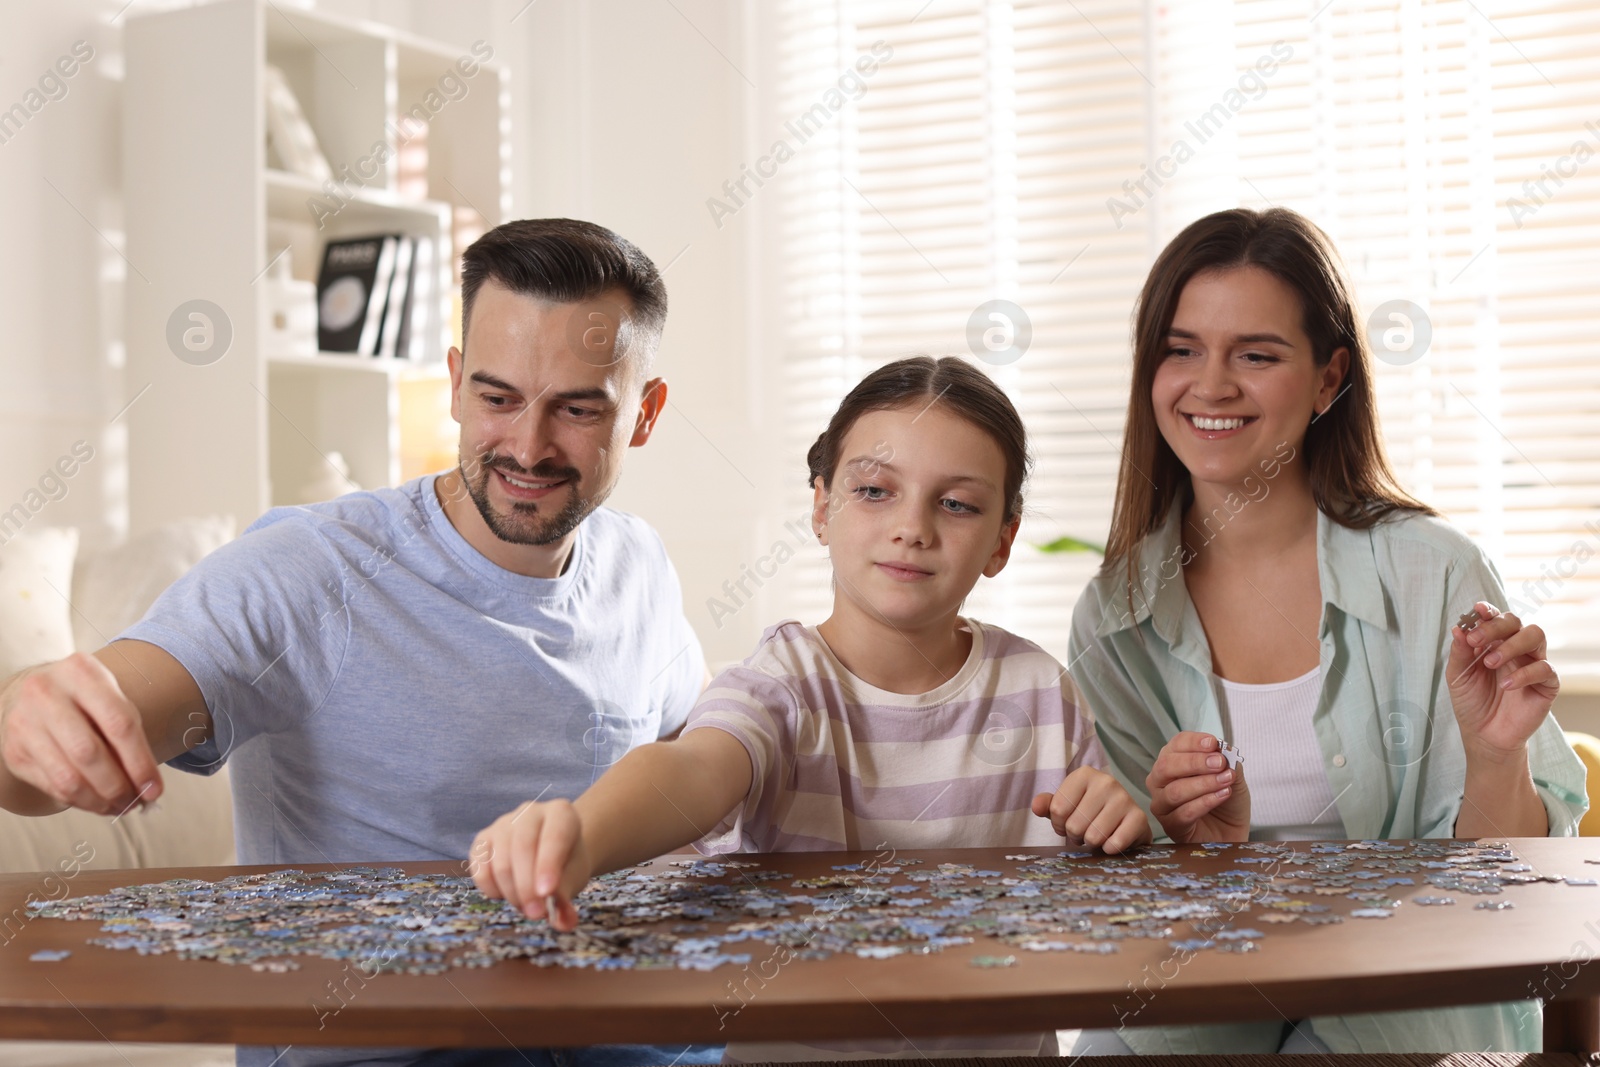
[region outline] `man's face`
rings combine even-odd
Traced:
[[[634,351],[616,359],[614,332],[589,314],[597,308],[627,307],[626,296],[607,293],[594,302],[561,305],[511,291],[490,280],[475,295],[466,343],[470,356],[451,351],[452,415],[460,424],[460,468],[467,491],[490,530],[505,543],[549,546],[569,534],[609,495],[618,480],[624,448],[647,439],[665,391],[659,380],[643,381],[642,355]]]

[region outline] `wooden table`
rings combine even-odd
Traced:
[[[756,970],[770,952],[765,942],[744,943],[758,963],[709,971],[597,971],[534,967],[517,961],[434,976],[384,974],[354,982],[348,964],[301,956],[298,972],[265,973],[205,960],[150,957],[83,944],[100,933],[98,923],[37,919],[15,924],[27,894],[41,895],[42,874],[0,877],[0,1038],[324,1045],[457,1046],[559,1046],[619,1042],[698,1042],[999,1032],[1208,1021],[1239,1022],[1547,997],[1547,1050],[1597,1051],[1595,1005],[1600,978],[1600,889],[1542,884],[1506,888],[1511,911],[1482,912],[1463,894],[1453,908],[1402,904],[1394,918],[1318,926],[1261,926],[1259,907],[1234,921],[1268,930],[1260,951],[1240,956],[1204,950],[1179,966],[1166,940],[1125,940],[1116,954],[1025,953],[985,938],[935,954],[876,960],[837,956]],[[1535,870],[1578,876],[1600,875],[1585,859],[1600,858],[1600,839],[1517,839],[1511,845]],[[209,879],[276,868],[240,867],[82,872],[69,885],[74,897],[179,876]],[[804,853],[742,857],[803,878],[828,873],[834,864],[870,860],[872,853]],[[1055,855],[1059,848],[905,851],[926,861],[997,865],[1006,854]],[[1188,871],[1217,873],[1238,864],[1238,850],[1196,859],[1183,847],[1174,858]],[[1016,953],[1018,966],[983,970],[970,964],[971,956]],[[70,948],[72,956],[58,963],[30,963],[28,955],[43,948]],[[459,863],[394,864],[416,872],[459,873]],[[1386,889],[1399,900],[1440,891],[1421,884]],[[1313,897],[1344,913],[1357,906],[1341,896]]]

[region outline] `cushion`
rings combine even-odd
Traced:
[[[1579,835],[1587,837],[1600,837],[1600,739],[1586,733],[1567,731],[1566,738],[1585,766],[1587,773],[1587,792],[1590,802],[1589,808],[1579,825]]]
[[[227,766],[211,777],[161,767],[164,790],[161,799],[150,809],[135,809],[116,819],[73,809],[45,817],[19,816],[0,809],[0,873],[53,872],[66,883],[80,869],[97,869],[230,865],[235,863],[231,793]]]
[[[226,515],[178,520],[146,532],[117,547],[82,555],[72,579],[73,602],[78,612],[72,617],[74,646],[82,652],[100,648],[143,617],[157,596],[211,551],[235,537],[235,521]]]
[[[234,1046],[155,1044],[125,1042],[114,1044],[108,1041],[89,1042],[0,1042],[0,1062],[11,1064],[27,1064],[31,1067],[234,1067],[236,1060]]]
[[[229,517],[177,521],[111,549],[77,558],[76,530],[26,530],[0,547],[0,674],[68,655],[75,648],[92,652],[141,617],[158,595],[203,556],[234,536],[234,523]],[[75,874],[82,869],[230,865],[235,863],[230,782],[226,766],[215,776],[200,776],[162,767],[164,795],[152,811],[135,810],[117,819],[72,810],[37,819],[0,811],[0,873],[40,871],[40,896],[51,899],[72,893]],[[235,1051],[231,1045],[183,1045],[93,1042],[0,1042],[0,1063],[26,1063],[48,1067],[233,1067]],[[63,597],[70,589],[76,613]]]
[[[65,657],[73,651],[72,609],[68,600],[79,538],[75,528],[23,528],[0,545],[0,679],[24,668]]]

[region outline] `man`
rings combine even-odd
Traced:
[[[702,652],[683,612],[679,584],[658,535],[640,519],[601,506],[618,481],[625,450],[646,444],[665,403],[667,384],[648,373],[666,317],[666,291],[654,264],[630,242],[591,223],[557,219],[507,222],[473,244],[463,256],[463,342],[449,352],[453,415],[461,426],[458,469],[311,507],[273,509],[168,590],[144,619],[101,650],[25,671],[0,687],[0,805],[18,813],[45,814],[70,806],[112,815],[161,795],[160,762],[204,774],[231,760],[240,863],[257,864],[462,859],[476,831],[522,800],[576,796],[629,748],[673,733],[682,725],[706,677]],[[422,1050],[240,1049],[242,1063],[413,1062]],[[666,1063],[684,1053],[671,1050],[592,1049],[595,1063]],[[429,1063],[527,1062],[524,1053],[503,1049],[431,1054]],[[680,1063],[705,1062],[719,1051],[693,1047]]]

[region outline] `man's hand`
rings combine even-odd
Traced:
[[[1162,749],[1145,782],[1151,799],[1151,812],[1174,842],[1211,841],[1247,841],[1250,822],[1250,800],[1241,762],[1236,770],[1228,769],[1217,738],[1210,734],[1188,731],[1177,733]]]
[[[162,793],[162,783],[139,709],[127,697],[113,672],[99,658],[77,652],[63,660],[22,673],[0,692],[0,757],[13,779],[32,787],[58,805],[74,807],[104,815],[119,815],[137,801],[152,802]]]
[[[593,872],[579,815],[570,801],[558,800],[543,803],[527,802],[500,817],[474,839],[468,867],[480,891],[489,898],[503,898],[532,919],[547,917],[553,928],[567,932],[577,927],[578,913],[572,898],[587,884]]]
[[[1152,838],[1147,818],[1134,800],[1110,774],[1091,767],[1080,767],[1069,773],[1055,794],[1039,793],[1033,798],[1031,809],[1036,816],[1049,818],[1055,831],[1062,836],[1076,838],[1109,854],[1118,853],[1139,844],[1148,843]]]

